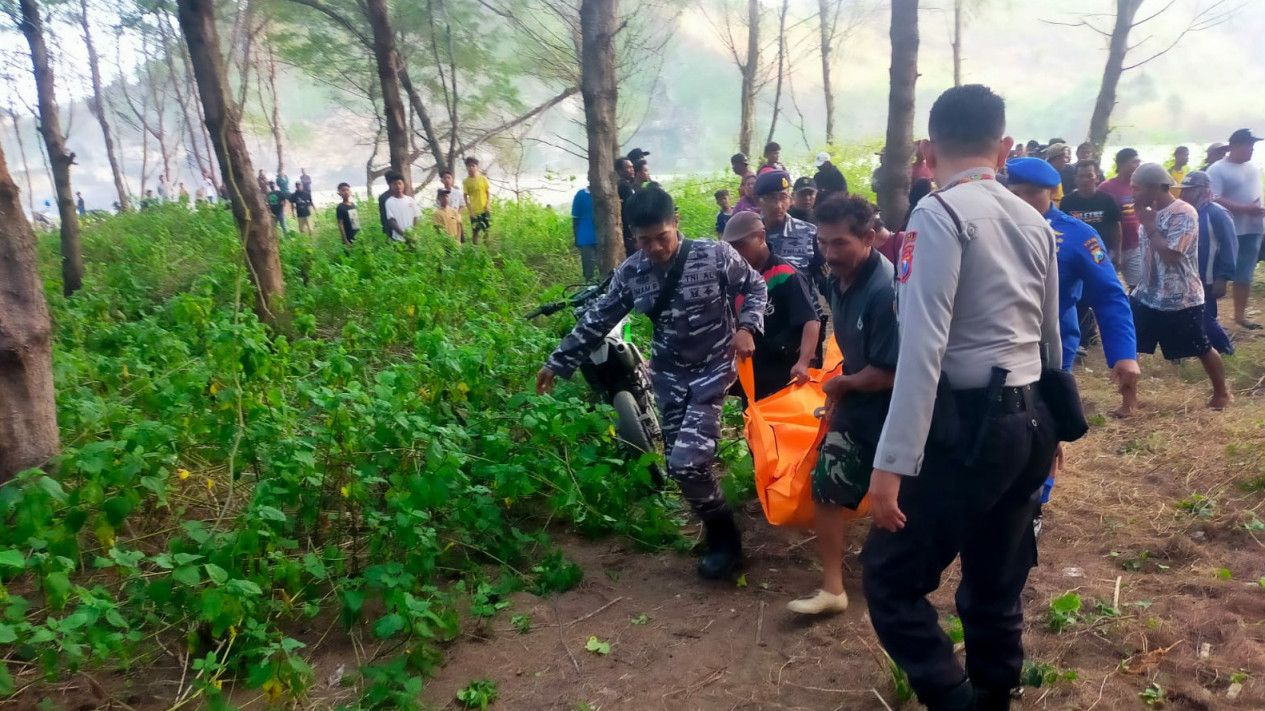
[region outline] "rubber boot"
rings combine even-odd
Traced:
[[[698,564],[698,574],[705,579],[716,580],[726,577],[734,571],[741,559],[741,535],[734,520],[732,512],[727,511],[721,516],[705,522],[705,551]]]
[[[973,687],[968,679],[964,679],[960,684],[939,695],[934,700],[924,701],[929,711],[974,711],[978,708],[976,704],[977,696]]]
[[[978,711],[1010,711],[1012,697],[1010,689],[999,689],[980,687],[976,687],[975,704],[974,708]]]

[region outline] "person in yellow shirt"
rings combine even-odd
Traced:
[[[1174,182],[1170,188],[1170,193],[1174,198],[1181,199],[1181,190],[1178,186],[1184,181],[1185,177],[1189,171],[1189,148],[1186,146],[1180,146],[1175,149],[1173,156],[1173,161],[1168,171]]]
[[[1059,172],[1061,181],[1059,185],[1055,186],[1052,196],[1053,203],[1057,207],[1061,202],[1065,194],[1065,182],[1070,188],[1074,186],[1074,170],[1069,170],[1071,155],[1071,149],[1066,143],[1054,143],[1047,148],[1045,154],[1045,160]]]
[[[437,194],[438,206],[434,211],[433,222],[436,231],[441,237],[445,235],[460,242],[464,242],[464,227],[459,211],[450,205],[450,191],[446,189],[440,189]]]
[[[486,237],[490,224],[490,187],[487,178],[480,173],[478,158],[471,156],[465,158],[465,164],[469,175],[463,181],[462,187],[471,220],[472,232],[472,243],[477,244],[481,233]]]

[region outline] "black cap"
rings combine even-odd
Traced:
[[[793,191],[795,194],[803,190],[816,190],[817,188],[816,184],[813,178],[805,176],[796,180],[794,184]]]
[[[1228,141],[1230,145],[1249,143],[1254,143],[1263,139],[1253,136],[1249,128],[1239,129],[1232,133]]]
[[[749,164],[749,161],[747,157],[744,153],[735,153],[731,158],[731,163],[738,163]]]
[[[757,177],[754,189],[754,194],[758,197],[785,191],[791,187],[791,183],[789,173],[779,170],[766,170]]]
[[[634,148],[628,152],[627,156],[629,160],[633,161],[634,163],[650,155],[650,153],[639,148]]]

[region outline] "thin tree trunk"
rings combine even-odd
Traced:
[[[203,144],[203,150],[207,160],[207,171],[214,182],[215,176],[215,153],[211,143],[209,133],[206,129],[204,116],[201,102],[198,96],[192,68],[186,48],[181,43],[180,54],[184,67],[189,97],[195,109],[197,119],[194,130],[199,134],[199,138]]]
[[[0,485],[11,480],[19,471],[47,464],[59,451],[51,352],[52,332],[43,284],[39,273],[35,234],[21,210],[19,191],[8,170],[3,151],[0,147],[0,285],[0,384]]]
[[[178,19],[187,45],[209,130],[232,209],[244,245],[251,276],[257,290],[255,309],[261,320],[277,327],[283,320],[284,283],[280,264],[277,234],[255,180],[254,172],[236,114],[230,107],[226,79],[214,14],[214,0],[178,0]]]
[[[14,129],[16,142],[19,148],[24,173],[27,184],[27,195],[28,205],[31,215],[34,216],[35,212],[35,207],[33,193],[33,185],[28,161],[23,140],[21,134],[21,130],[18,117],[15,111],[11,107],[7,111]]]
[[[748,0],[748,37],[746,62],[742,67],[741,110],[739,137],[739,150],[746,155],[751,155],[754,126],[755,100],[757,74],[759,67],[759,0]]]
[[[831,38],[833,24],[829,16],[829,5],[831,0],[819,0],[820,45],[822,64],[823,92],[825,103],[825,123],[826,141],[829,146],[834,144],[834,101],[831,76]]]
[[[437,166],[443,166],[451,170],[453,166],[447,164],[442,146],[438,139],[438,134],[432,120],[421,99],[420,94],[413,83],[406,66],[401,66],[398,72],[400,83],[409,97],[411,107],[422,125],[423,140],[427,142],[427,147]]]
[[[1128,37],[1134,23],[1134,18],[1143,0],[1116,0],[1116,18],[1110,41],[1108,56],[1104,71],[1099,93],[1096,100],[1090,124],[1089,140],[1094,146],[1095,155],[1100,155],[1110,134],[1110,118],[1116,102],[1117,90],[1128,48]]]
[[[961,28],[962,0],[954,0],[954,25],[952,45],[953,61],[954,87],[961,86]]]
[[[274,49],[271,42],[267,42],[268,78],[272,101],[271,110],[271,126],[277,154],[277,174],[284,172],[284,143],[283,138],[276,78],[276,61]]]
[[[781,99],[784,74],[786,49],[785,26],[786,18],[789,7],[789,0],[783,0],[779,23],[779,35],[777,69],[777,75],[775,95],[772,107],[772,117],[766,143],[772,142],[775,134]]]
[[[618,93],[616,78],[614,36],[616,30],[617,0],[582,0],[580,8],[581,56],[581,90],[585,111],[589,169],[588,174],[596,232],[599,269],[604,273],[611,271],[621,262],[622,236],[619,214],[620,203],[613,168],[618,135],[616,116]]]
[[[201,177],[206,170],[206,166],[191,118],[186,95],[183,90],[173,55],[180,51],[177,43],[171,42],[168,12],[165,5],[157,15],[163,44],[163,53],[168,72],[168,79],[179,108],[182,130],[177,134],[188,139],[188,146],[193,155],[198,168],[197,184],[200,185]]]
[[[408,132],[405,108],[400,92],[400,83],[397,72],[401,65],[398,54],[386,0],[365,0],[364,8],[373,36],[373,49],[382,97],[388,141],[390,165],[404,176],[406,186],[411,186],[411,167]],[[435,145],[434,150],[439,154],[439,148]]]
[[[918,25],[918,0],[893,0],[890,30],[891,51],[890,82],[886,145],[879,171],[881,178],[877,198],[880,211],[887,223],[898,224],[903,220],[908,207],[908,198],[913,150],[913,126],[919,38]]]
[[[80,0],[80,18],[82,24],[93,92],[90,104],[93,113],[97,119],[102,132],[107,156],[119,201],[121,211],[128,210],[128,198],[120,164],[117,156],[112,133],[104,107],[103,90],[99,66],[99,61],[92,38],[88,14],[87,0]]]
[[[62,134],[55,89],[55,79],[44,38],[43,23],[35,0],[20,0],[22,18],[22,30],[29,42],[36,84],[40,116],[39,123],[51,166],[61,221],[60,232],[63,267],[63,288],[65,295],[70,296],[82,286],[83,272],[79,223],[70,176],[70,166],[74,163],[75,155],[67,152]]]

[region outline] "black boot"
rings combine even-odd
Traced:
[[[731,512],[726,511],[723,515],[705,522],[705,551],[698,564],[698,574],[703,578],[715,580],[728,576],[737,566],[741,558],[741,536]]]
[[[968,678],[963,680],[958,685],[930,700],[920,698],[926,705],[929,711],[973,711],[977,709],[976,703],[977,695]]]
[[[1010,689],[1000,689],[981,687],[975,687],[975,711],[1010,711],[1012,697]]]

